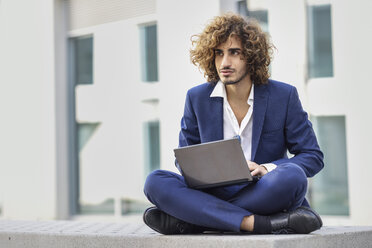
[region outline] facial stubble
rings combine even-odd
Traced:
[[[224,82],[221,80],[224,85],[231,85],[239,83],[240,81],[248,75],[248,71],[247,68],[245,72],[238,80],[232,81],[228,81]]]

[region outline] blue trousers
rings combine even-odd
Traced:
[[[291,163],[282,164],[272,171],[263,176],[257,183],[247,183],[229,186],[213,188],[204,190],[198,190],[192,189],[187,186],[183,177],[173,172],[162,170],[157,170],[149,174],[145,183],[144,192],[148,199],[161,210],[177,218],[187,222],[201,226],[222,230],[239,232],[242,219],[253,214],[268,215],[276,213],[285,210],[290,211],[295,209],[302,205],[308,205],[305,196],[307,188],[307,179],[303,170],[295,164]]]

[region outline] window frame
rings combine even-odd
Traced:
[[[335,78],[334,57],[334,43],[333,45],[334,38],[333,29],[334,31],[333,24],[333,16],[332,9],[333,9],[332,5],[329,1],[325,0],[308,0],[306,6],[306,47],[306,81],[315,80],[322,78]],[[314,47],[315,41],[313,33],[314,33],[313,23],[312,12],[311,8],[318,7],[329,6],[330,10],[330,17],[329,15],[330,21],[330,51],[330,71],[329,75],[312,76],[315,74],[315,69],[311,66],[316,60],[316,52]]]
[[[159,78],[159,55],[158,36],[159,38],[158,31],[158,23],[155,21],[150,21],[152,22],[148,22],[137,25],[138,31],[139,42],[139,46],[140,52],[139,50],[140,58],[140,78],[141,82],[149,84],[157,83],[160,81]],[[156,30],[155,35],[156,33],[156,45],[155,43],[156,49],[156,63],[155,72],[156,76],[153,80],[148,78],[149,77],[148,72],[149,69],[148,66],[147,56],[146,41],[147,43],[146,28],[154,26],[155,26]]]

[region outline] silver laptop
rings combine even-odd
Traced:
[[[197,189],[209,188],[213,187],[222,186],[252,181],[256,181],[260,178],[251,176],[250,171],[239,141],[237,138],[205,143],[174,149],[174,153],[186,182],[189,187]]]

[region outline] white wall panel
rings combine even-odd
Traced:
[[[123,20],[131,18],[155,13],[156,5],[156,0],[104,0],[68,0],[68,7],[70,15],[70,30],[71,30],[117,21]]]
[[[4,190],[3,197],[4,217],[9,218],[39,219],[55,217],[56,191],[56,159],[55,149],[56,145],[55,128],[55,96],[54,73],[54,36],[53,27],[54,21],[53,2],[46,0],[24,1],[15,1],[9,0],[1,2],[0,37],[1,41],[0,106],[1,120],[0,137],[0,188]]]

